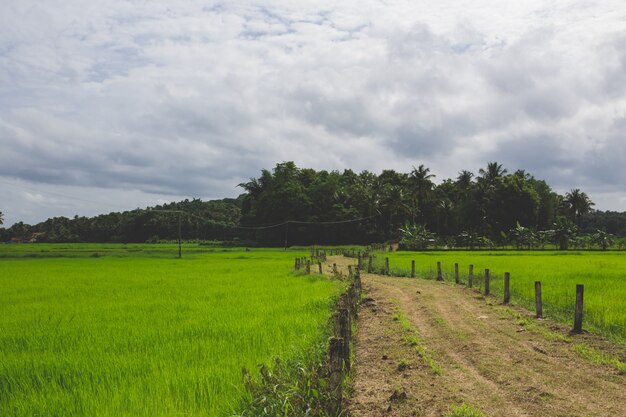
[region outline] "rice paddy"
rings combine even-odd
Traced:
[[[490,287],[491,293],[501,296],[503,292],[503,274],[508,271],[511,275],[511,301],[534,309],[534,281],[541,281],[543,294],[544,316],[566,322],[573,322],[576,291],[576,284],[584,284],[584,328],[593,330],[620,341],[626,341],[626,252],[570,252],[548,251],[512,251],[490,252],[448,251],[450,252],[407,252],[377,253],[376,268],[382,268],[385,257],[389,257],[391,274],[395,275],[410,276],[411,260],[415,260],[417,277],[436,278],[436,263],[441,262],[445,281],[455,281],[454,264],[459,264],[461,282],[467,283],[469,265],[474,264],[474,287],[482,290],[485,268],[490,269],[491,282]]]
[[[275,358],[290,360],[306,354],[307,350],[324,340],[332,305],[341,289],[339,283],[315,276],[296,275],[292,272],[293,258],[305,253],[274,251],[214,251],[183,249],[184,257],[178,260],[175,245],[154,246],[137,244],[130,249],[121,245],[24,245],[0,250],[0,416],[226,416],[236,412],[245,394],[242,373],[243,366],[256,374],[261,364],[272,364]]]

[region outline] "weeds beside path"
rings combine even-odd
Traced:
[[[626,416],[626,376],[609,363],[598,364],[578,352],[584,336],[568,337],[566,332],[535,323],[526,312],[502,306],[494,299],[486,299],[472,290],[442,282],[362,274],[364,292],[356,343],[356,370],[346,407],[349,415],[362,417],[375,416],[524,416],[542,417],[559,416]],[[336,257],[330,260],[345,268],[354,260]],[[625,352],[618,346],[612,353],[623,360]]]

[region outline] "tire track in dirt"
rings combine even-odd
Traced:
[[[353,381],[353,392],[346,405],[350,416],[443,416],[452,405],[464,402],[478,406],[488,416],[513,416],[546,417],[597,416],[626,417],[626,378],[611,368],[592,364],[578,356],[564,336],[548,332],[555,337],[546,337],[545,332],[525,331],[518,322],[520,313],[498,304],[495,298],[484,298],[475,291],[445,283],[415,279],[387,277],[362,273],[363,286],[371,300],[362,306],[356,343],[356,366]],[[423,345],[442,368],[442,374],[436,376],[404,338],[405,332],[394,317],[395,311],[400,311],[416,331]],[[345,269],[354,260],[338,257],[330,261]]]

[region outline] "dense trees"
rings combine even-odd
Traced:
[[[542,247],[549,243],[554,243],[565,249],[573,244],[580,246],[596,244],[605,247],[613,240],[611,235],[626,235],[626,213],[596,212],[592,210],[593,203],[584,192],[574,189],[562,196],[553,191],[547,183],[522,170],[510,174],[501,164],[492,161],[476,175],[464,169],[453,179],[444,179],[436,185],[433,180],[435,176],[422,164],[407,173],[385,170],[378,175],[368,171],[357,173],[348,169],[341,172],[298,168],[293,162],[284,162],[239,185],[246,192],[238,198],[204,202],[196,199],[119,213],[110,213],[94,217],[52,218],[34,226],[18,223],[7,229],[0,228],[0,239],[18,238],[28,240],[36,233],[38,241],[65,242],[139,242],[177,239],[180,228],[183,239],[253,241],[266,245],[368,243],[404,239],[406,246],[423,247],[435,238],[441,245],[476,247],[500,244],[515,245],[521,248]],[[589,234],[586,239],[579,238],[581,233]]]
[[[240,200],[228,199],[206,202],[194,199],[142,209],[138,209],[121,213],[111,213],[89,218],[76,216],[72,219],[64,217],[55,217],[33,226],[19,222],[6,229],[0,229],[2,240],[14,239],[24,241],[35,239],[39,242],[140,242],[178,239],[179,217],[181,232],[183,239],[231,239],[237,236],[232,228],[238,225],[240,216]]]
[[[353,242],[398,239],[401,227],[406,236],[421,236],[417,239],[423,241],[428,232],[434,232],[438,237],[475,240],[471,236],[478,236],[482,239],[501,242],[516,235],[512,231],[524,231],[526,242],[536,230],[552,230],[555,224],[564,225],[565,220],[580,224],[584,215],[591,212],[592,203],[585,193],[575,190],[561,197],[546,183],[521,170],[511,174],[499,163],[491,162],[475,176],[471,171],[461,171],[455,180],[446,179],[437,185],[432,181],[434,176],[426,166],[420,165],[407,174],[385,169],[379,176],[366,171],[357,174],[350,170],[341,173],[300,169],[292,162],[278,163],[272,172],[264,169],[260,178],[241,184],[245,191],[242,209],[242,225],[261,225],[293,220],[313,222],[376,217],[366,225],[359,221],[350,226],[343,226],[343,232],[349,232]],[[329,237],[321,225],[317,229],[312,226],[300,231],[305,235],[303,241],[323,243]],[[261,239],[272,239],[265,231]],[[279,239],[280,232],[276,232],[275,241]]]

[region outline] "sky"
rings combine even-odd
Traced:
[[[295,161],[299,167],[331,170],[408,171],[423,163],[441,180],[455,177],[462,168],[476,172],[494,160],[512,172],[521,168],[563,193],[575,188],[583,189],[601,210],[626,211],[626,5],[623,1],[527,0],[522,2],[441,0],[246,1],[152,0],[0,0],[0,207],[7,227],[18,220],[33,224],[53,216],[95,215],[189,198],[209,199],[238,196],[243,190],[236,185],[283,161]]]

